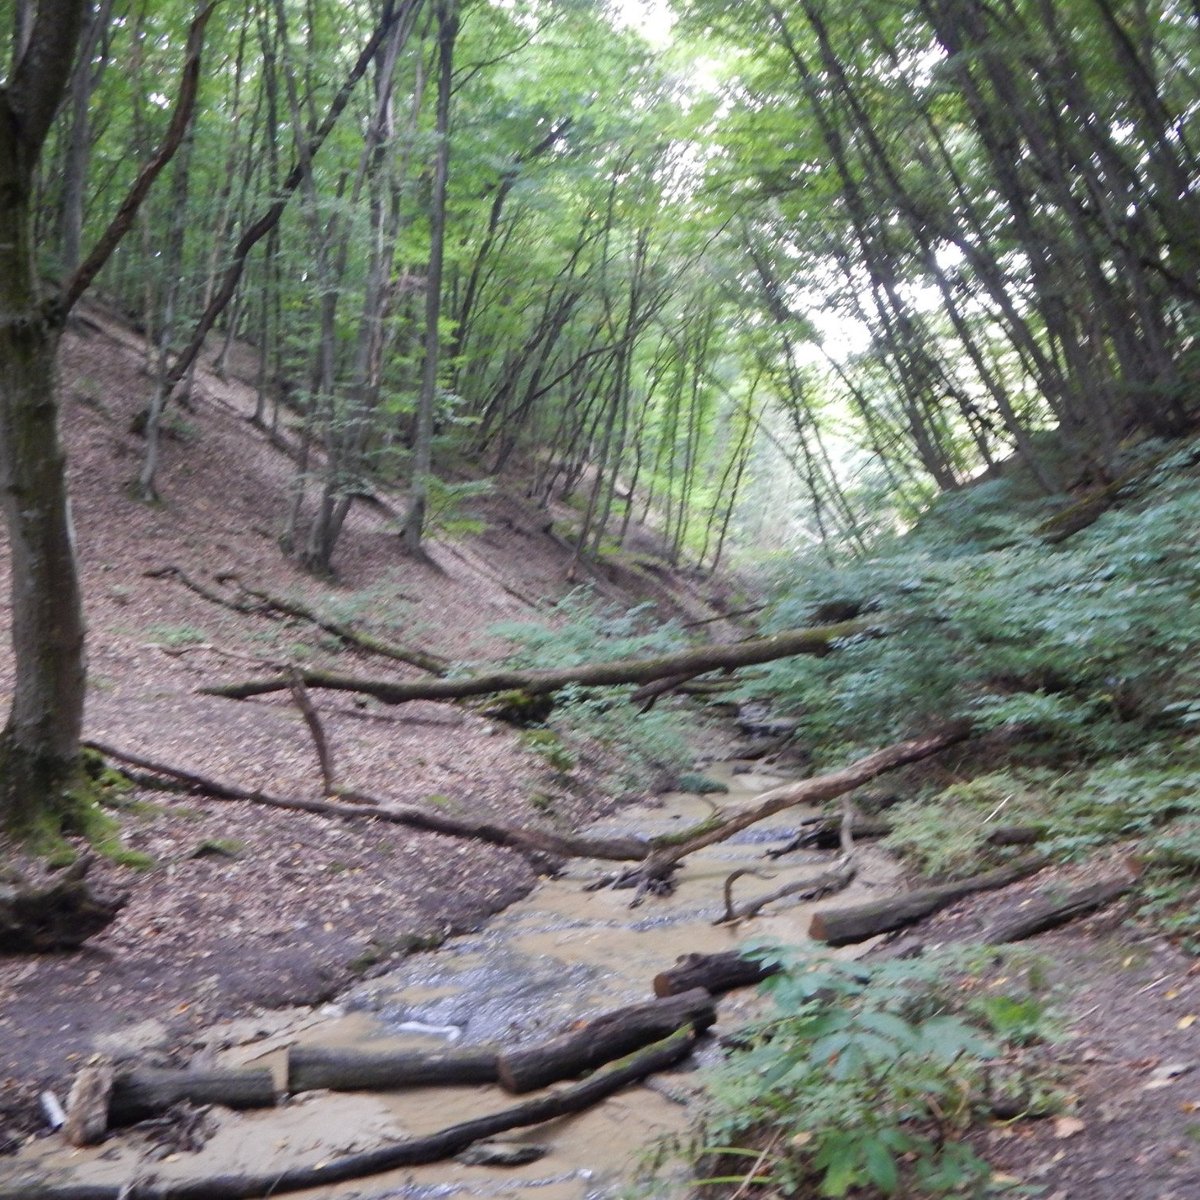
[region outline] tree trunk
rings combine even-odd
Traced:
[[[426,515],[429,476],[432,465],[433,416],[439,366],[441,297],[446,219],[446,202],[450,149],[449,126],[454,48],[459,26],[457,0],[439,0],[436,8],[439,61],[437,112],[437,144],[430,212],[430,246],[426,290],[424,364],[418,404],[410,505],[402,533],[405,550],[414,555],[420,553]]]
[[[837,640],[870,633],[871,624],[857,620],[780,633],[735,644],[703,646],[652,659],[627,659],[547,671],[496,670],[482,675],[408,683],[352,677],[322,670],[304,670],[301,674],[306,686],[363,693],[392,705],[417,699],[452,700],[518,689],[534,695],[546,695],[572,684],[588,687],[642,684],[673,675],[692,676],[719,669],[730,669],[805,654],[828,654]],[[238,699],[289,689],[292,680],[285,676],[199,689],[204,693]]]
[[[56,398],[56,354],[63,316],[61,307],[40,304],[33,252],[31,203],[35,165],[68,79],[82,20],[83,0],[44,0],[37,7],[29,42],[0,97],[0,488],[11,553],[12,619],[15,677],[11,709],[0,742],[0,827],[26,830],[56,809],[78,773],[86,673],[83,617]]]

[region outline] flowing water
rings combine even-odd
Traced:
[[[596,862],[577,862],[495,918],[480,932],[451,940],[437,952],[413,956],[394,971],[363,983],[323,1010],[276,1013],[213,1030],[213,1042],[233,1043],[220,1057],[224,1065],[270,1065],[282,1081],[288,1044],[384,1048],[539,1043],[574,1021],[652,997],[651,979],[685,953],[728,950],[750,939],[802,944],[812,906],[780,903],[740,930],[711,924],[724,908],[723,883],[732,870],[750,868],[772,876],[769,882],[744,877],[736,887],[739,901],[819,873],[824,855],[793,854],[775,863],[763,858],[765,848],[788,838],[805,813],[793,809],[686,859],[674,894],[630,909],[631,890],[583,890],[599,873]],[[305,1093],[279,1109],[221,1116],[214,1136],[198,1151],[146,1162],[146,1143],[133,1134],[92,1150],[68,1152],[47,1138],[24,1151],[24,1165],[79,1182],[124,1183],[138,1175],[185,1178],[239,1171],[258,1172],[321,1161],[438,1129],[515,1103],[497,1087],[415,1088],[395,1093]],[[545,1146],[545,1157],[522,1167],[472,1167],[448,1161],[294,1194],[314,1200],[472,1200],[612,1200],[628,1194],[653,1144],[685,1129],[694,1117],[693,1063],[626,1090],[585,1113],[503,1136],[502,1141]],[[653,835],[684,828],[711,815],[712,804],[697,796],[679,794],[627,808],[593,827],[593,833]],[[732,812],[781,779],[763,774],[735,774],[727,767],[708,772],[730,786],[719,807]],[[717,1034],[735,1027],[757,1003],[753,993],[734,993],[721,1000]],[[886,878],[887,865],[873,864],[874,880]],[[658,1182],[652,1194],[669,1196],[671,1185]]]

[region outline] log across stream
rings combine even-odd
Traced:
[[[737,882],[739,900],[818,873],[823,856],[799,854],[772,863],[763,851],[786,840],[807,813],[793,809],[685,860],[674,896],[651,898],[631,911],[629,890],[583,890],[605,867],[581,860],[491,921],[482,932],[454,939],[435,952],[411,957],[394,971],[357,986],[321,1011],[293,1010],[241,1021],[211,1031],[210,1045],[228,1044],[215,1065],[267,1067],[282,1074],[287,1046],[403,1051],[543,1044],[580,1019],[653,998],[653,978],[685,953],[729,951],[747,938],[802,943],[814,905],[779,905],[739,930],[712,924],[725,908],[722,884],[731,871],[749,869],[772,877],[768,882],[747,874]],[[119,1184],[152,1171],[162,1181],[221,1172],[287,1169],[425,1134],[513,1103],[496,1085],[479,1084],[387,1092],[309,1092],[276,1109],[219,1115],[215,1133],[202,1149],[148,1162],[146,1135],[129,1133],[92,1150],[66,1152],[53,1138],[32,1144],[18,1160],[23,1165],[70,1182]],[[459,1200],[601,1200],[618,1195],[655,1139],[687,1127],[692,1082],[687,1068],[660,1075],[574,1117],[505,1135],[504,1142],[547,1148],[544,1157],[521,1166],[489,1167],[443,1162],[294,1194],[314,1200]],[[627,808],[595,827],[597,833],[657,835],[684,827],[707,816],[711,805],[695,796],[677,795]],[[708,773],[731,786],[720,806],[731,811],[782,780],[762,773],[736,774],[724,766]],[[758,1002],[750,992],[734,992],[719,1002],[717,1034],[734,1028]],[[875,886],[892,878],[896,869],[872,855],[865,875]]]

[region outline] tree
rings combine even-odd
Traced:
[[[84,0],[40,0],[29,21],[17,30],[12,72],[0,95],[0,490],[10,543],[15,681],[10,714],[0,737],[0,827],[22,833],[42,822],[58,825],[81,774],[80,748],[86,680],[84,621],[56,399],[56,351],[66,316],[132,225],[138,207],[183,140],[194,108],[204,31],[214,5],[201,8],[191,26],[179,95],[167,132],[156,154],[142,167],[109,225],[70,279],[47,298],[42,295],[34,256],[33,199],[39,159],[69,80],[83,22]]]
[[[0,489],[11,549],[13,642],[17,672],[11,710],[0,740],[0,825],[19,829],[32,823],[71,782],[78,768],[85,685],[84,624],[55,394],[55,361],[66,309],[41,297],[33,250],[33,188],[39,157],[69,79],[83,20],[84,0],[39,0],[24,46],[17,44],[13,70],[0,95]]]

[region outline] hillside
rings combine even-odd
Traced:
[[[538,619],[575,586],[566,579],[570,550],[547,531],[551,516],[501,492],[474,503],[484,532],[428,543],[428,560],[406,558],[382,505],[356,504],[341,540],[336,583],[316,580],[288,564],[275,544],[290,500],[294,463],[251,424],[253,393],[234,366],[227,380],[201,370],[189,412],[179,412],[164,451],[160,505],[147,505],[129,496],[143,444],[128,428],[145,399],[144,342],[112,314],[91,308],[66,338],[63,349],[64,420],[88,624],[90,669],[86,738],[228,783],[288,797],[320,798],[321,779],[310,735],[290,698],[238,703],[196,694],[200,685],[244,676],[280,660],[404,678],[421,672],[349,649],[308,622],[232,610],[210,602],[162,571],[172,566],[217,594],[235,595],[213,578],[232,571],[248,586],[288,597],[388,638],[466,663],[496,656],[507,644],[489,629],[497,623]],[[216,1018],[263,1006],[319,1001],[372,963],[470,925],[529,889],[536,879],[525,859],[512,852],[398,828],[136,788],[117,797],[124,846],[153,860],[151,870],[131,870],[102,858],[92,872],[98,885],[130,890],[130,901],[114,925],[78,954],[20,960],[0,977],[0,1125],[6,1145],[34,1119],[37,1088],[62,1079],[98,1035],[165,1023],[175,1044]],[[328,692],[316,699],[341,788],[482,820],[571,827],[614,803],[604,777],[611,753],[600,747],[567,778],[522,744],[518,731],[461,707],[419,702],[394,708]],[[625,607],[650,598],[666,616],[704,619],[715,615],[698,589],[667,571],[628,562],[590,580],[598,596]],[[5,632],[0,685],[10,686],[11,661]]]

